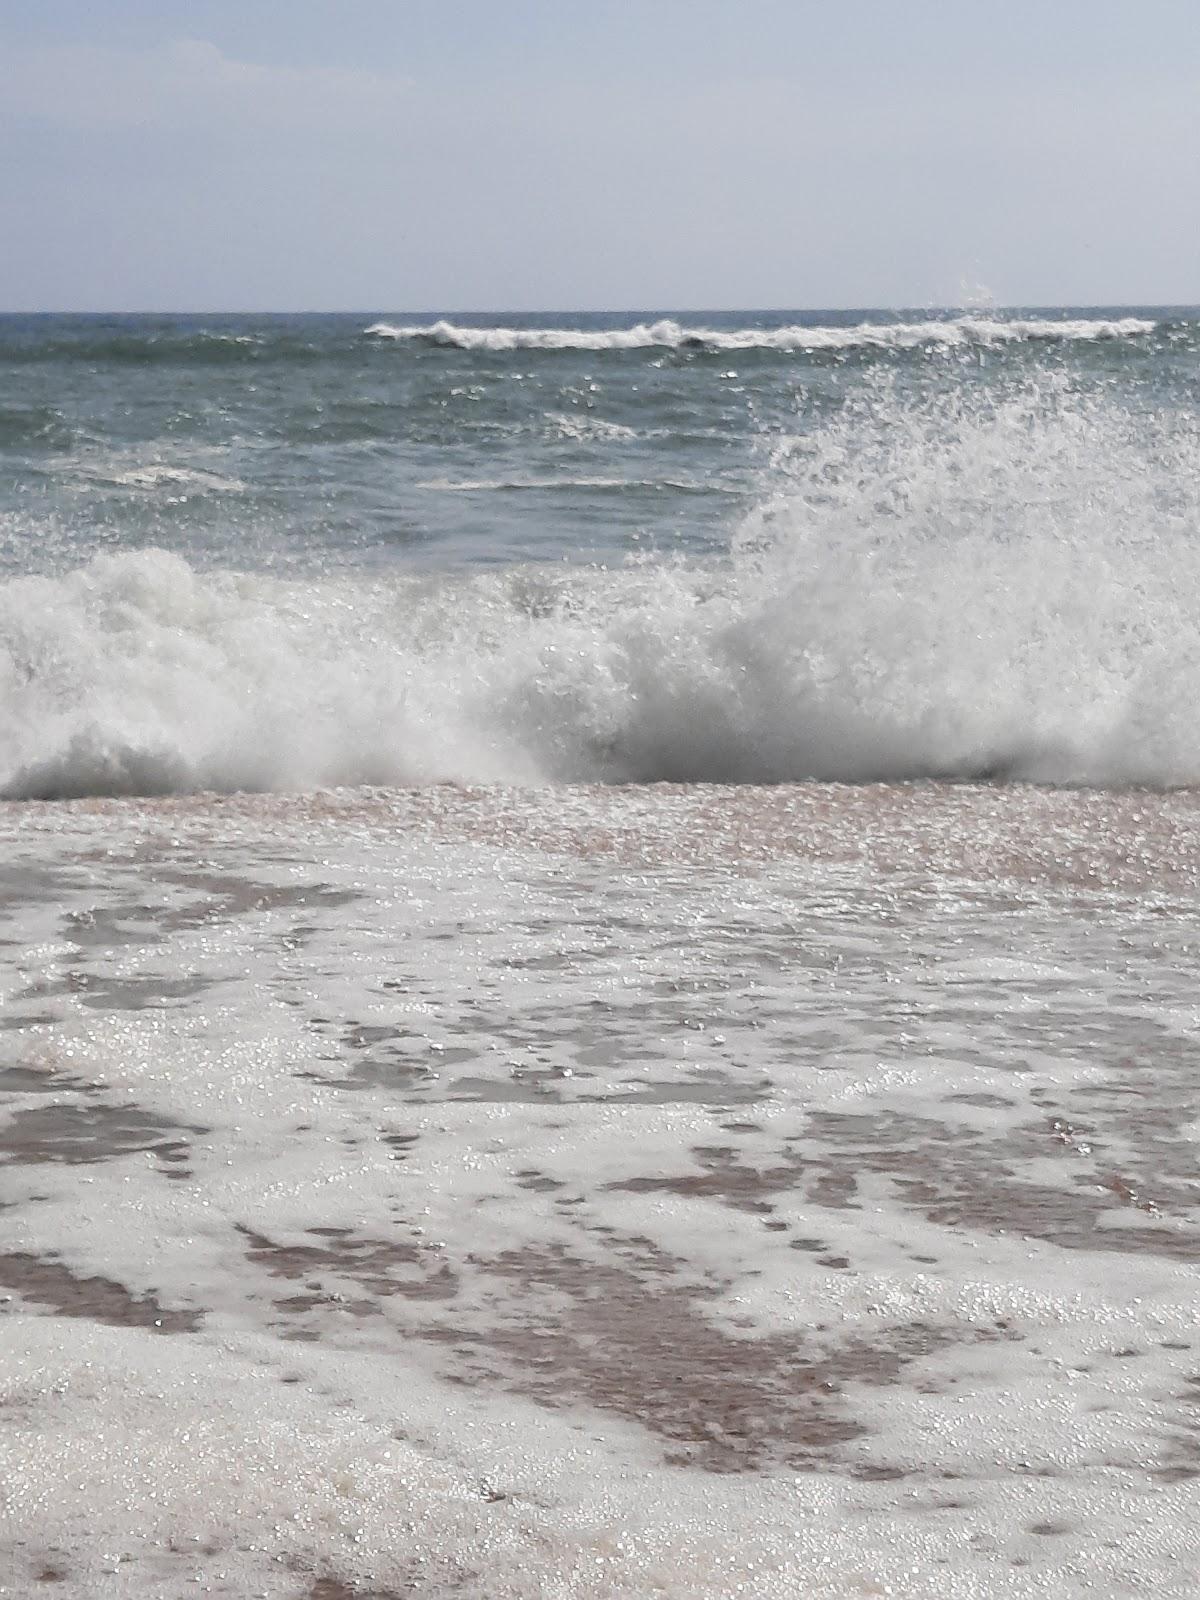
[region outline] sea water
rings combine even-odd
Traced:
[[[1200,325],[1186,310],[1118,308],[1020,312],[0,319],[0,939],[0,1589],[13,1595],[439,1596],[1192,1595],[1199,1580],[1198,1046],[1200,446],[1195,377]]]

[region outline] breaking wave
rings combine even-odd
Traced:
[[[1090,785],[1200,781],[1200,471],[1200,424],[1179,414],[1140,415],[1053,381],[989,391],[964,384],[916,404],[880,379],[813,435],[777,441],[758,506],[721,560],[646,561],[610,571],[549,566],[419,577],[319,577],[303,581],[234,573],[204,574],[160,550],[106,555],[63,577],[26,577],[0,585],[0,792],[7,798],[434,781],[742,781],[1004,777]]]
[[[923,347],[988,347],[1027,342],[1107,341],[1134,338],[1155,332],[1158,323],[1143,318],[1095,319],[1008,319],[975,316],[922,322],[844,326],[794,326],[725,330],[683,326],[670,318],[621,329],[474,327],[439,321],[429,324],[397,325],[379,321],[363,331],[374,338],[470,351],[499,353],[530,350],[625,351],[657,348],[720,353],[753,350],[814,353],[859,350],[905,350]]]

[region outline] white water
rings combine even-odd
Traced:
[[[786,326],[781,328],[725,330],[684,326],[670,318],[622,329],[471,327],[440,320],[434,323],[398,325],[380,321],[366,328],[366,335],[397,341],[417,341],[469,351],[564,350],[590,351],[699,348],[715,351],[766,350],[808,352],[868,349],[901,350],[927,345],[936,347],[991,346],[1027,341],[1088,341],[1132,338],[1152,332],[1158,324],[1142,318],[1098,319],[1001,319],[993,317],[970,316],[946,320],[849,326]]]
[[[0,1037],[0,1589],[80,1600],[318,1600],[326,1573],[360,1594],[467,1600],[753,1600],[1194,1598],[1200,1539],[1196,1516],[1196,816],[1192,800],[963,790],[896,792],[414,791],[309,799],[0,809],[6,923],[0,977],[8,1029]]]
[[[961,390],[907,406],[881,380],[816,435],[780,441],[763,473],[763,499],[723,561],[644,562],[612,571],[547,567],[486,574],[292,580],[195,571],[179,558],[150,550],[101,557],[66,577],[23,578],[0,586],[0,792],[10,797],[436,780],[756,780],[998,774],[1060,782],[1177,784],[1200,778],[1200,654],[1194,621],[1200,602],[1200,439],[1194,420],[1135,416],[1055,381],[998,394]]]

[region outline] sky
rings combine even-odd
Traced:
[[[407,310],[929,306],[989,297],[1007,305],[1192,304],[1200,298],[1200,7],[1192,0],[189,0],[0,0],[0,310]]]

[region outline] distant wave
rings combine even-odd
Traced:
[[[471,327],[440,320],[430,324],[397,325],[379,321],[363,331],[376,339],[495,353],[544,350],[625,351],[657,348],[722,353],[755,350],[790,352],[832,352],[863,349],[902,350],[920,347],[995,346],[1031,341],[1107,341],[1133,338],[1153,332],[1159,324],[1143,318],[1097,319],[1011,319],[973,316],[908,323],[808,327],[797,325],[771,329],[750,328],[726,331],[682,325],[669,319],[622,329]]]
[[[66,575],[0,582],[0,796],[11,798],[432,781],[765,781],[1002,777],[1087,785],[1200,783],[1200,543],[1200,423],[1180,413],[1133,414],[1044,373],[1028,385],[951,390],[917,401],[883,374],[812,436],[780,440],[761,500],[722,559],[652,559],[609,570],[558,566],[393,576],[203,574],[163,551],[124,551]]]
[[[812,354],[863,351],[899,352],[923,348],[996,347],[1026,342],[1115,341],[1138,338],[1170,325],[1139,317],[1104,319],[1009,318],[969,315],[918,321],[835,326],[721,329],[689,326],[669,318],[622,328],[471,327],[446,320],[412,324],[374,323],[362,332],[377,344],[394,343],[486,353],[575,351],[599,353],[656,349],[718,355],[749,351]],[[161,366],[211,366],[318,361],[353,351],[362,335],[318,330],[310,336],[292,327],[243,332],[215,328],[93,327],[86,324],[68,329],[58,326],[41,336],[0,331],[0,366],[50,362]]]

